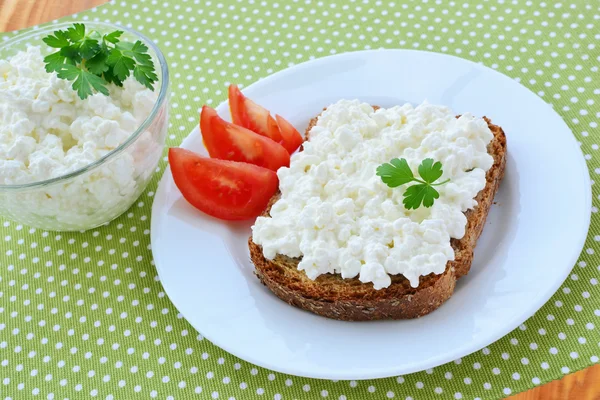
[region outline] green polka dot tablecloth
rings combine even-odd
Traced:
[[[289,376],[256,367],[229,354],[208,342],[185,321],[165,295],[152,261],[149,231],[151,205],[156,184],[165,166],[164,160],[151,186],[128,212],[108,225],[85,233],[43,232],[8,221],[0,221],[0,399],[234,399],[430,399],[492,399],[522,391],[598,362],[600,339],[600,294],[598,286],[600,263],[600,218],[593,206],[592,224],[585,248],[566,283],[535,316],[496,343],[462,359],[420,373],[370,381],[326,381]],[[600,154],[598,150],[600,111],[600,3],[596,0],[543,1],[507,0],[384,0],[129,0],[114,2],[63,20],[103,20],[131,26],[155,40],[168,58],[172,80],[172,105],[168,145],[175,146],[197,125],[199,108],[204,104],[216,105],[225,99],[229,82],[245,85],[296,63],[340,52],[382,47],[420,49],[457,55],[487,65],[519,81],[548,102],[564,118],[579,141],[593,176],[600,173]],[[593,185],[595,207],[600,190]]]

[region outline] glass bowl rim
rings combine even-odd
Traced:
[[[44,32],[51,32],[60,29],[68,28],[74,23],[80,23],[97,26],[102,26],[108,29],[116,29],[123,30],[141,39],[155,53],[161,68],[161,85],[158,97],[151,111],[147,117],[129,137],[117,147],[93,162],[83,167],[63,175],[49,179],[22,184],[10,185],[0,185],[0,191],[8,191],[43,187],[76,177],[94,169],[102,165],[120,154],[136,141],[138,137],[142,134],[155,119],[167,97],[169,82],[168,66],[165,57],[154,41],[138,31],[121,25],[106,22],[94,21],[75,21],[63,23],[53,24],[38,28],[34,27],[33,30],[23,33],[18,34],[5,41],[0,42],[0,51],[12,46],[17,43],[24,42]]]

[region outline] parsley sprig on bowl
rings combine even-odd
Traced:
[[[110,95],[106,84],[113,83],[118,86],[123,86],[123,81],[133,73],[136,80],[148,88],[154,91],[154,84],[158,79],[152,59],[148,52],[148,47],[139,40],[132,42],[121,40],[124,31],[118,30],[103,34],[95,30],[86,31],[85,25],[81,23],[75,23],[66,30],[57,30],[42,39],[49,46],[58,50],[44,58],[47,72],[56,72],[59,78],[73,81],[73,88],[81,99],[85,99],[96,91],[106,95]]]

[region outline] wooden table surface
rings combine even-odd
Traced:
[[[0,32],[4,32],[23,28],[45,22],[88,9],[104,3],[108,0],[0,0]],[[523,393],[510,397],[510,400],[600,400],[600,364],[579,372],[568,375],[561,379]]]

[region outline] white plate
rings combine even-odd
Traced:
[[[440,365],[471,353],[502,337],[527,319],[549,299],[567,276],[582,249],[590,220],[591,195],[588,171],[580,150],[568,127],[549,105],[518,83],[501,74],[477,64],[447,55],[408,50],[377,50],[342,54],[305,63],[275,74],[248,87],[245,94],[274,113],[284,115],[301,131],[322,108],[342,98],[356,98],[385,107],[407,102],[419,103],[426,99],[432,103],[448,105],[457,113],[470,111],[477,115],[485,115],[504,128],[507,136],[508,154],[506,174],[478,245],[470,274],[458,282],[455,293],[440,309],[425,317],[413,320],[358,323],[333,321],[289,306],[270,293],[255,277],[247,246],[251,223],[226,223],[206,216],[186,203],[173,183],[170,171],[166,171],[156,194],[152,214],[152,247],[157,268],[165,290],[176,307],[195,328],[216,345],[249,362],[274,370],[300,376],[333,379],[357,379],[378,378],[409,373]],[[196,128],[183,143],[183,147],[205,154],[199,132]],[[228,106],[222,103],[217,109],[220,115],[228,118]]]

